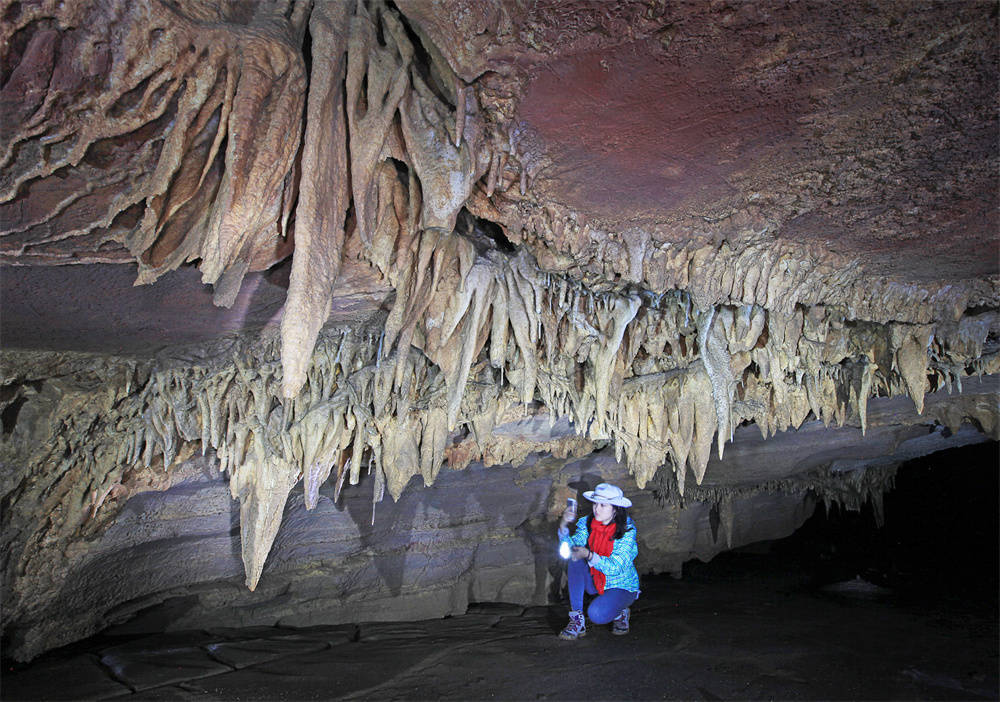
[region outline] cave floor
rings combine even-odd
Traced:
[[[256,628],[164,633],[139,637],[97,637],[47,654],[26,665],[5,664],[2,682],[4,700],[110,699],[131,697],[145,700],[470,699],[999,699],[997,609],[992,598],[969,598],[966,593],[897,592],[849,579],[832,588],[809,587],[806,578],[790,569],[781,572],[750,555],[733,556],[695,567],[680,581],[665,576],[645,577],[643,594],[633,608],[632,634],[615,638],[606,627],[591,627],[586,638],[570,643],[555,636],[565,621],[565,605],[529,607],[491,603],[473,605],[466,615],[418,622],[381,622],[307,628]]]

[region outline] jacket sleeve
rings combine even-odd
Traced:
[[[594,559],[591,564],[595,569],[607,575],[619,575],[630,569],[637,554],[636,529],[630,525],[623,536],[614,542],[613,549],[610,555]]]
[[[588,540],[587,517],[582,517],[577,520],[576,529],[574,533],[570,535],[568,527],[561,527],[557,530],[560,542],[565,542],[571,546],[585,546]]]

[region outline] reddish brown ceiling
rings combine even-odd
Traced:
[[[814,243],[862,263],[871,273],[916,282],[959,280],[998,274],[998,93],[997,6],[992,3],[787,3],[716,3],[689,4],[668,8],[658,33],[611,47],[534,58],[525,66],[530,78],[518,113],[544,144],[547,160],[536,181],[542,195],[611,226],[634,222],[657,228],[661,239],[683,241],[705,230],[735,238],[739,233],[725,221],[732,216],[787,239]]]

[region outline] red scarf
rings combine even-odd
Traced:
[[[614,520],[605,525],[592,518],[588,542],[588,547],[590,551],[601,556],[609,556],[612,552],[616,524]],[[590,571],[598,594],[603,594],[605,589],[606,577],[604,573],[591,567]]]

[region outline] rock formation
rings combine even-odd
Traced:
[[[216,468],[239,505],[239,548],[248,589],[298,581],[311,558],[350,582],[356,550],[327,548],[291,558],[304,510],[321,512],[345,499],[357,511],[359,485],[371,491],[367,532],[355,518],[353,544],[369,542],[386,491],[396,504],[449,469],[509,464],[507,481],[543,480],[524,494],[494,490],[526,505],[478,534],[518,525],[534,535],[510,562],[531,567],[510,586],[487,560],[455,556],[464,578],[493,585],[445,592],[426,612],[454,611],[471,597],[545,597],[544,517],[560,484],[585,478],[572,461],[601,450],[599,474],[635,484],[650,528],[646,569],[677,570],[680,558],[786,533],[802,522],[817,497],[850,505],[880,498],[898,461],[952,444],[999,438],[1000,280],[997,271],[997,15],[989,4],[811,8],[783,5],[556,2],[526,7],[500,2],[114,2],[5,2],[1,12],[0,239],[5,289],[3,376],[3,622],[21,658],[99,628],[178,586],[234,576],[231,563],[128,588],[108,585],[100,543],[120,543],[121,516],[146,492],[170,492],[195,466]],[[194,266],[221,308],[246,303],[246,283],[290,256],[282,317],[152,352],[84,353],[71,343],[47,344],[21,320],[38,311],[9,294],[33,285],[18,266],[133,264],[136,285],[164,286]],[[709,509],[721,526],[710,546],[681,549],[668,531],[703,540]],[[68,578],[83,571],[103,584],[74,599]],[[739,448],[755,430],[769,447],[753,462]],[[796,448],[796,461],[774,460],[781,440]],[[418,519],[379,543],[427,528]],[[57,610],[76,623],[60,639]],[[769,525],[759,514],[766,509],[786,516]],[[154,317],[163,307],[147,303],[136,312]],[[121,546],[153,548],[154,537]],[[437,578],[453,581],[453,562]]]

